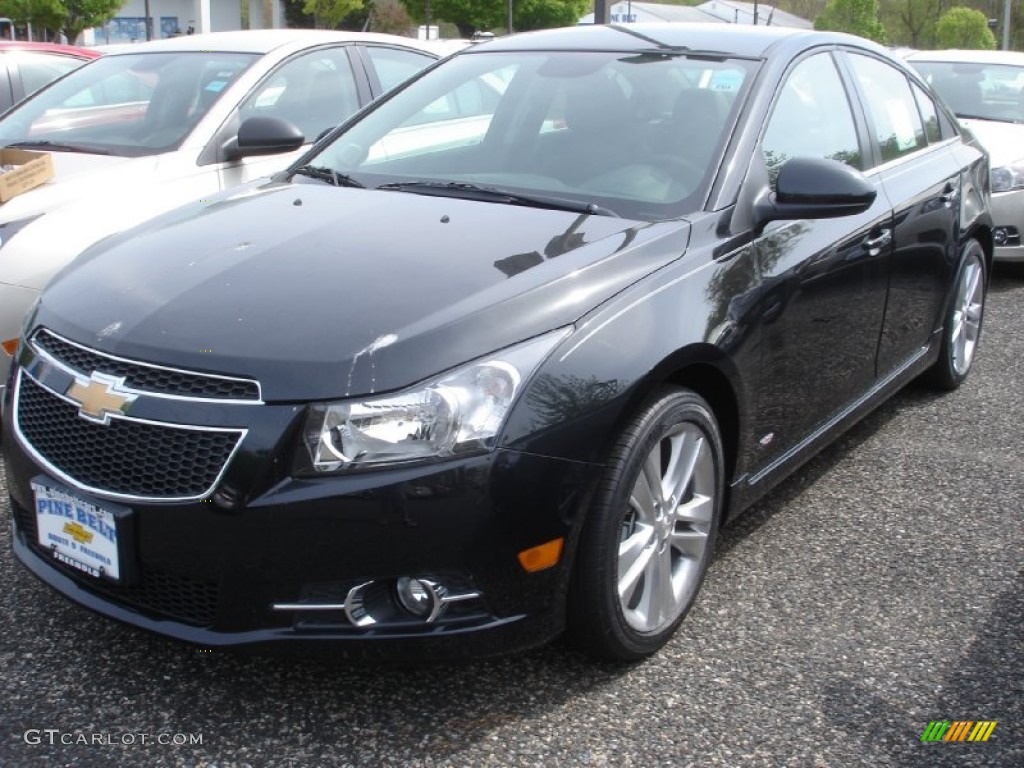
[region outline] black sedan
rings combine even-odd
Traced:
[[[287,172],[187,206],[92,247],[50,285],[28,317],[5,400],[4,445],[19,559],[55,590],[106,616],[209,647],[281,645],[324,648],[339,654],[447,658],[528,648],[566,631],[597,657],[630,660],[653,653],[669,639],[696,598],[719,527],[902,386],[918,376],[947,391],[965,381],[977,350],[992,249],[987,160],[918,77],[878,46],[846,35],[768,28],[630,25],[540,32],[482,44],[441,62],[333,134]],[[289,133],[270,119],[245,140],[269,151]]]

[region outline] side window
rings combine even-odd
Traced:
[[[338,124],[353,114],[360,106],[354,77],[345,47],[336,47],[318,50],[292,58],[272,72],[240,106],[240,116],[242,120],[255,115],[267,115],[282,118],[292,123],[302,131],[307,141],[312,141],[325,130]]]
[[[782,87],[768,122],[762,144],[765,159],[773,186],[783,162],[795,157],[808,157],[834,159],[860,169],[864,168],[853,115],[841,80],[831,55],[825,53],[812,56],[798,64],[788,76]]]
[[[926,146],[925,131],[909,82],[904,74],[890,65],[879,60],[862,55],[850,54],[849,59],[860,88],[864,95],[865,106],[881,151],[882,162],[887,162],[906,155]]]
[[[57,78],[82,65],[85,61],[68,56],[26,52],[18,56],[17,62],[25,97],[33,93]]]
[[[400,49],[367,45],[365,50],[371,61],[383,91],[387,92],[433,62],[434,58],[426,54]]]
[[[921,117],[924,123],[925,132],[928,143],[940,142],[942,138],[938,117],[937,109],[933,100],[920,88],[912,83],[911,86]]]

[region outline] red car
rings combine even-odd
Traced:
[[[99,51],[67,45],[40,42],[18,41],[0,41],[0,113],[42,87],[85,62],[101,55]]]

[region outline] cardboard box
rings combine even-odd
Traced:
[[[0,166],[12,165],[19,166],[11,170],[0,174],[0,204],[16,196],[43,184],[54,176],[53,163],[50,154],[19,149],[4,148],[0,150]]]

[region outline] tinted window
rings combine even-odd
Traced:
[[[970,62],[933,62],[911,61],[912,65],[920,72],[932,87],[958,116],[1015,122],[1024,121],[1024,67],[992,63],[986,64]]]
[[[102,150],[116,155],[137,156],[163,152],[176,147],[205,115],[210,107],[255,57],[248,54],[206,52],[145,53],[105,56],[77,69],[6,114],[0,122],[0,142],[7,144],[20,141],[46,141]]]
[[[372,63],[383,91],[390,90],[430,64],[434,59],[426,54],[400,49],[375,46],[366,46],[366,51]]]
[[[359,101],[351,65],[345,47],[334,47],[294,57],[271,73],[241,106],[241,119],[257,115],[269,115],[285,119],[299,128],[308,141],[315,139],[319,134],[345,120],[359,108]]]
[[[25,96],[33,93],[62,75],[82,65],[85,61],[68,56],[25,52],[17,56],[17,62]]]
[[[461,55],[430,71],[371,111],[311,162],[349,174],[366,185],[428,183],[444,190],[452,182],[547,196],[607,208],[621,216],[649,220],[677,216],[698,204],[717,169],[717,163],[756,64],[745,60],[652,55],[637,56],[605,51],[537,51],[513,54],[498,51]]]
[[[936,106],[930,97],[925,92],[915,85],[911,85],[924,125],[927,139],[930,144],[942,140],[942,135],[939,123],[937,110]]]
[[[864,97],[866,110],[880,148],[882,161],[887,162],[908,154],[926,146],[925,131],[908,79],[903,72],[880,60],[860,55],[850,55],[849,59]]]
[[[852,112],[846,93],[831,54],[818,54],[803,61],[790,73],[782,87],[769,119],[762,145],[766,163],[773,183],[783,162],[794,157],[812,157],[838,160],[859,169],[863,167],[862,158]]]

